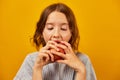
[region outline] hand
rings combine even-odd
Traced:
[[[66,64],[72,68],[76,71],[79,72],[83,72],[84,73],[85,72],[85,68],[84,64],[79,60],[81,59],[78,59],[78,58],[72,49],[71,45],[67,42],[63,41],[60,41],[61,44],[57,44],[56,46],[62,48],[64,50],[65,54],[61,53],[62,52],[52,51],[52,55],[53,54],[57,55],[63,58],[63,60],[57,60],[56,62],[62,63]]]
[[[42,47],[39,51],[39,53],[36,59],[34,67],[38,69],[42,69],[43,66],[49,63],[54,61],[54,58],[53,53],[52,55],[50,49],[53,48],[57,51],[60,50],[54,45],[56,45],[58,44],[54,41],[48,41],[46,45],[47,46]]]

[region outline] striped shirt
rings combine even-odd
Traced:
[[[75,80],[75,74],[76,76],[74,69],[71,68],[65,64],[54,62],[55,63],[51,63],[44,66],[42,71],[43,77],[42,75],[43,80]],[[37,57],[38,53],[39,52],[33,52],[32,54],[28,54],[25,59],[19,70],[14,78],[14,80],[32,80],[32,75],[33,71],[32,69],[34,65],[36,57]],[[86,80],[97,80],[96,77],[95,73],[89,58],[87,55],[81,53],[77,53],[79,54],[76,54],[81,61],[82,61],[86,68]]]

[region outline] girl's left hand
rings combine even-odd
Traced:
[[[62,48],[64,50],[65,54],[64,54],[60,52],[54,51],[53,49],[52,54],[54,54],[63,58],[62,60],[58,60],[55,62],[67,64],[69,66],[75,70],[75,71],[80,72],[84,72],[85,70],[85,66],[84,65],[76,55],[71,46],[68,42],[62,41],[59,42],[62,44],[58,44],[55,46]]]

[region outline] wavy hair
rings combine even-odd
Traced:
[[[42,34],[45,27],[46,22],[48,17],[50,14],[51,13],[54,11],[57,11],[62,13],[66,16],[69,26],[70,30],[72,35],[70,40],[69,41],[69,42],[71,45],[73,49],[74,50],[78,50],[79,40],[80,39],[79,32],[75,17],[71,9],[66,5],[62,3],[55,3],[51,5],[50,5],[44,9],[42,13],[41,14],[39,21],[38,20],[37,25],[33,38],[33,43],[35,44],[37,51],[40,47],[40,45],[44,46],[47,44],[45,42]]]

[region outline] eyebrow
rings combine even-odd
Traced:
[[[55,25],[52,23],[46,23],[46,25]]]
[[[50,22],[46,23],[46,25],[54,25],[54,23],[48,23]],[[60,25],[68,25],[68,23],[60,23]]]

